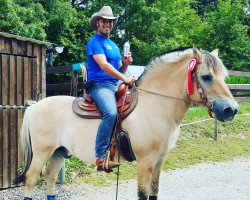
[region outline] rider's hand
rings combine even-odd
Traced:
[[[127,66],[131,64],[132,64],[133,60],[131,52],[129,52],[127,56],[123,56],[123,63]]]
[[[134,76],[128,76],[130,77],[125,77],[123,81],[125,83],[131,85],[133,85],[135,82],[136,81]]]

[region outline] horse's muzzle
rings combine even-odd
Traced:
[[[210,102],[214,103],[213,104],[212,112],[215,114],[216,119],[223,122],[225,121],[229,121],[233,120],[234,116],[235,116],[239,109],[239,105],[233,100],[218,99]]]

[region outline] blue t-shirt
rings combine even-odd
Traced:
[[[103,54],[106,56],[107,62],[111,64],[115,69],[119,71],[120,67],[121,60],[121,56],[118,48],[116,44],[108,38],[103,37],[99,34],[95,34],[90,40],[87,45],[86,52],[88,64],[88,81],[105,82],[111,82],[115,83],[119,80],[109,75],[101,69],[92,56],[96,54]]]

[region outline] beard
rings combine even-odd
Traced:
[[[98,30],[99,34],[103,36],[104,37],[109,37],[110,33],[111,33],[111,29],[109,28],[105,28],[103,29],[99,30],[101,29]]]

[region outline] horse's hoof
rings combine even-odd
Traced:
[[[55,195],[47,195],[47,200],[56,200],[56,199]]]

